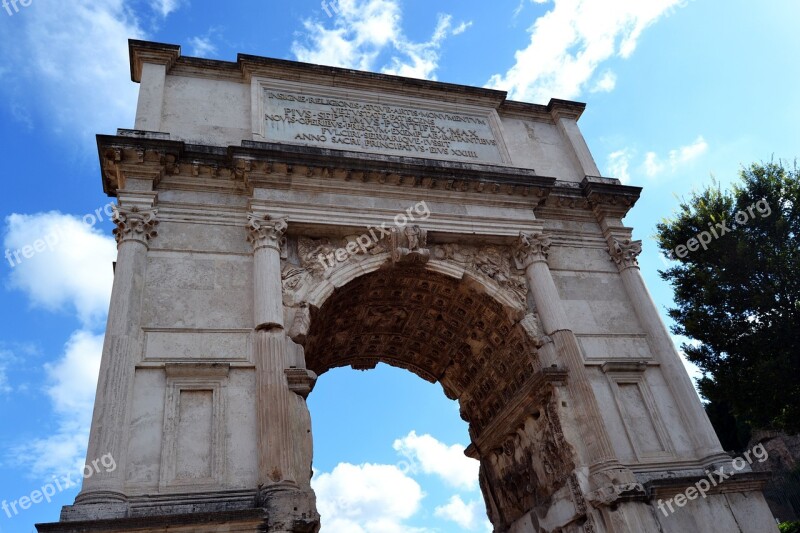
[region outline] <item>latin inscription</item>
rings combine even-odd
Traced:
[[[488,118],[474,115],[421,109],[332,97],[322,97],[270,90],[266,90],[266,135],[268,140],[316,145],[335,149],[376,152],[417,157],[436,157],[477,162],[502,163],[503,159]]]

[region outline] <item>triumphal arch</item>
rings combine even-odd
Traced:
[[[60,523],[38,525],[39,531],[315,532],[322,528],[311,485],[312,424],[305,401],[319,376],[340,365],[366,371],[384,362],[440,384],[446,397],[457,399],[471,438],[466,454],[480,462],[480,484],[495,532],[665,532],[773,532],[776,527],[760,491],[764,478],[745,469],[716,483],[701,495],[690,490],[711,471],[732,470],[731,457],[723,452],[636,265],[641,246],[623,222],[641,190],[600,174],[577,125],[583,104],[553,99],[547,106],[508,101],[504,92],[242,55],[234,63],[181,56],[179,46],[131,41],[131,76],[141,85],[135,127],[97,138],[104,191],[119,200],[115,233],[119,250],[87,460],[112,454],[119,468],[87,478],[74,504],[63,509]]]

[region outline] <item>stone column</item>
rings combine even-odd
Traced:
[[[631,472],[621,466],[617,460],[586,370],[585,362],[576,337],[571,330],[546,258],[552,241],[542,233],[527,234],[521,233],[515,251],[516,266],[525,271],[528,286],[533,296],[544,333],[551,338],[558,358],[568,369],[567,388],[573,403],[571,410],[583,433],[592,436],[583,442],[587,462],[596,485],[607,485],[606,479],[614,478],[620,483],[635,481]],[[601,475],[608,472],[608,476]]]
[[[284,326],[280,254],[281,242],[288,227],[286,218],[274,218],[262,213],[250,213],[247,218],[248,240],[253,246],[255,352],[258,440],[259,498],[268,513],[268,528],[269,532],[316,531],[319,525],[313,494],[303,481],[309,475],[299,470],[296,449],[304,436],[296,434],[298,428],[295,395],[290,388],[286,374],[290,358]]]
[[[619,270],[625,290],[639,320],[648,337],[655,357],[658,361],[667,383],[686,423],[687,432],[693,440],[698,458],[706,465],[729,462],[730,458],[724,452],[698,397],[697,393],[641,276],[637,258],[642,249],[642,241],[632,241],[627,230],[615,234],[607,228],[606,235],[609,245],[609,252]]]
[[[248,214],[248,240],[253,246],[255,352],[259,447],[259,482],[263,487],[282,482],[295,483],[291,462],[287,452],[291,449],[289,413],[288,405],[290,392],[284,373],[286,366],[286,343],[283,320],[280,251],[280,243],[288,226],[286,218],[273,219],[268,215]]]
[[[84,480],[82,490],[76,499],[76,511],[88,518],[112,518],[125,516],[127,508],[124,484],[129,415],[140,329],[141,300],[149,241],[157,235],[157,210],[152,209],[156,194],[137,192],[129,195],[124,191],[118,191],[120,205],[129,201],[131,206],[121,205],[115,209],[113,220],[118,227],[113,231],[119,247],[94,409],[93,420],[87,452],[87,464],[110,454],[118,466],[114,471],[102,470]]]

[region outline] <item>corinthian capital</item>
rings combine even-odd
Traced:
[[[612,236],[609,249],[612,259],[617,265],[620,270],[622,270],[633,267],[638,267],[638,263],[637,256],[642,252],[642,240],[632,241],[629,239],[618,239]]]
[[[121,206],[115,206],[112,220],[118,226],[112,231],[118,244],[131,240],[141,242],[146,245],[149,240],[157,236],[156,228],[160,222],[156,219],[157,213],[157,209],[142,209],[136,206],[128,208]]]
[[[261,215],[253,213],[248,213],[247,227],[248,233],[247,241],[253,245],[254,250],[264,247],[269,247],[280,250],[281,241],[288,227],[288,217],[273,218],[268,215]]]
[[[551,244],[551,240],[542,233],[535,233],[529,234],[521,231],[519,237],[514,249],[514,256],[516,267],[523,270],[535,262],[547,262],[547,258]]]

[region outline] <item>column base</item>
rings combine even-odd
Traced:
[[[317,533],[320,528],[320,517],[316,509],[316,497],[312,489],[305,490],[292,483],[281,483],[273,485],[264,486],[259,489],[259,500],[266,511],[268,516],[267,531],[271,533]]]
[[[124,531],[149,532],[162,532],[166,530],[179,532],[220,533],[226,532],[317,533],[320,527],[320,518],[316,510],[316,499],[312,490],[300,488],[293,484],[276,484],[257,490],[239,490],[147,496],[130,496],[126,502],[86,502],[76,501],[75,505],[63,507],[59,523],[37,524],[37,530],[41,533],[86,533]]]
[[[224,533],[241,532],[254,533],[263,532],[266,521],[266,514],[263,508],[252,508],[244,510],[155,516],[53,523],[47,524],[36,524],[37,532],[42,533],[94,533],[135,532],[139,533],[168,531],[178,533]]]

